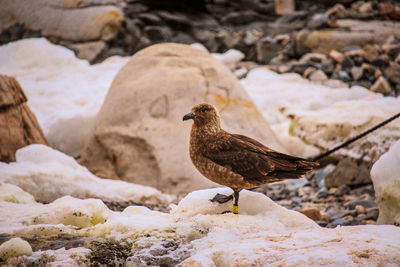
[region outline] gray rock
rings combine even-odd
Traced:
[[[317,70],[313,72],[312,72],[309,77],[310,80],[316,82],[321,82],[327,80],[328,78],[325,73],[321,70]]]
[[[340,160],[338,164],[334,170],[325,177],[325,186],[328,188],[334,187],[338,187],[342,185],[359,185],[372,183],[369,176],[369,171],[364,165],[360,165],[349,159],[345,158]]]

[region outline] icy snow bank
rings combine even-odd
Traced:
[[[311,144],[324,149],[329,149],[352,137],[395,114],[400,111],[400,98],[384,97],[380,94],[374,93],[358,86],[350,88],[334,88],[310,82],[297,74],[278,74],[263,68],[257,68],[250,71],[245,79],[240,80],[253,100],[260,109],[282,143],[287,145],[287,150],[295,154],[305,157],[316,155],[318,150],[305,144]],[[400,120],[397,120],[365,138],[349,150],[343,149],[339,153],[347,153],[357,157],[363,152],[367,152],[367,160],[373,160],[388,149],[391,143],[400,138]],[[359,148],[360,142],[369,148]],[[293,117],[290,121],[289,116]]]
[[[15,204],[7,202],[0,202],[0,213],[5,215],[5,220],[10,222],[0,224],[0,231],[16,235],[51,234],[63,232],[83,236],[106,237],[132,246],[132,254],[129,258],[130,264],[159,265],[167,263],[174,265],[186,259],[184,266],[191,266],[196,263],[200,266],[264,266],[272,264],[290,266],[308,266],[313,265],[342,266],[400,264],[400,228],[388,225],[340,227],[333,229],[322,228],[302,214],[282,208],[263,194],[242,190],[239,203],[240,215],[220,213],[231,208],[232,202],[222,205],[208,201],[217,193],[232,193],[226,187],[207,190],[195,191],[188,195],[168,214],[150,210],[144,207],[134,206],[128,207],[122,212],[110,212],[100,201],[75,199],[68,197],[60,199],[50,204]],[[86,218],[100,213],[104,221],[98,220],[94,223],[77,223],[74,213],[81,214]],[[34,218],[41,218],[39,222]]]
[[[389,151],[381,156],[379,160],[374,164],[371,170],[371,176],[374,186],[377,203],[378,203],[379,211],[378,223],[383,224],[394,224],[400,227],[400,140],[393,145],[391,147]]]
[[[36,115],[50,145],[70,155],[75,156],[79,155],[85,138],[91,127],[114,77],[119,70],[129,58],[112,57],[100,64],[90,66],[86,60],[77,59],[72,51],[61,46],[54,45],[43,38],[36,39],[26,39],[10,43],[0,47],[0,73],[13,76],[19,81],[28,98],[28,105]]]
[[[171,201],[170,197],[151,187],[138,185],[116,180],[102,179],[97,177],[91,173],[84,167],[80,165],[71,157],[49,147],[42,145],[31,145],[21,149],[16,152],[16,162],[7,164],[0,161],[0,182],[12,184],[16,185],[33,195],[37,201],[48,203],[67,194],[79,198],[99,198],[105,201],[109,201],[132,202],[151,205],[155,205],[159,204],[165,206]]]

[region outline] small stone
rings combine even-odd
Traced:
[[[371,210],[375,210],[377,206],[376,202],[375,202],[371,200],[361,200],[357,199],[346,203],[344,206],[352,210],[358,205],[362,206],[368,210],[365,211],[369,212],[367,211],[371,211],[367,209],[369,208],[373,208]]]
[[[400,64],[393,64],[385,70],[385,75],[388,79],[390,81],[396,84],[400,84]]]
[[[334,88],[345,88],[349,86],[344,82],[342,80],[334,79],[327,79],[329,80],[325,80],[322,84],[329,87]]]
[[[321,220],[327,222],[327,223],[330,222],[331,218],[330,214],[326,212],[321,211],[320,213],[321,215]]]
[[[293,13],[295,10],[295,0],[276,0],[275,3],[275,12],[277,15],[281,15]]]
[[[329,56],[337,62],[340,63],[342,63],[344,59],[344,54],[335,50],[331,50],[329,54]]]
[[[371,91],[383,94],[384,95],[390,94],[392,91],[392,89],[390,85],[386,79],[382,76],[380,76],[372,86],[370,89]]]
[[[313,63],[319,63],[326,62],[327,60],[327,56],[323,54],[317,53],[307,53],[300,58],[299,62],[300,64]]]
[[[303,77],[308,78],[312,72],[313,73],[315,70],[316,72],[316,68],[312,67],[308,67],[308,69],[307,67],[303,74]]]
[[[384,69],[388,67],[390,65],[388,59],[387,59],[383,57],[375,57],[373,60],[372,58],[371,65],[373,65],[379,68]]]
[[[339,188],[333,187],[329,189],[329,192],[330,194],[338,196],[340,193],[341,192],[337,189]]]
[[[340,80],[346,82],[350,82],[351,80],[350,76],[349,75],[346,71],[339,71],[337,70],[333,73],[331,78],[334,79]]]
[[[364,72],[362,68],[360,67],[353,66],[350,70],[350,72],[352,76],[353,80],[357,81],[362,77]]]
[[[304,208],[306,209],[302,209],[298,211],[302,213],[305,215],[309,218],[315,221],[320,221],[322,217],[320,211],[316,208]]]
[[[360,205],[356,205],[355,208],[357,214],[365,214],[366,212],[366,208],[364,206]]]
[[[319,13],[318,14],[314,14],[307,24],[308,28],[312,28],[314,29],[319,28],[326,25],[329,21],[329,17],[327,14]]]
[[[286,64],[281,64],[283,65],[279,65],[278,68],[278,72],[281,73],[285,73],[289,72],[291,68],[290,66]]]
[[[317,70],[313,72],[312,72],[309,77],[310,80],[316,82],[322,82],[328,79],[328,78],[325,73],[321,70]]]
[[[354,66],[354,63],[350,57],[346,56],[345,57],[341,64],[343,69],[345,70],[350,69]]]

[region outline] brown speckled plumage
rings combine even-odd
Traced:
[[[286,179],[298,178],[309,172],[318,165],[317,163],[277,152],[267,147],[255,140],[246,136],[235,134],[231,134],[221,129],[219,115],[215,108],[209,104],[198,104],[192,108],[192,112],[184,116],[183,120],[193,119],[194,121],[191,131],[190,142],[190,156],[195,167],[207,178],[219,184],[227,186],[233,189],[237,194],[237,199],[239,190],[257,187],[266,184]],[[235,196],[235,202],[237,205],[237,200]]]

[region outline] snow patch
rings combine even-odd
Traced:
[[[50,145],[74,157],[80,154],[85,139],[103,102],[112,81],[116,74],[129,58],[112,57],[99,64],[91,65],[85,60],[77,59],[72,51],[64,47],[52,44],[44,38],[32,38],[9,43],[0,47],[0,73],[15,77],[21,85],[28,98],[28,105],[35,114],[44,133]]]
[[[368,265],[381,265],[387,263],[400,264],[400,229],[394,226],[386,225],[377,226],[373,225],[363,226],[340,227],[333,229],[322,228],[302,214],[288,210],[276,204],[263,194],[245,190],[241,192],[239,203],[240,215],[219,213],[231,207],[232,201],[223,206],[208,201],[217,193],[232,193],[230,189],[218,188],[193,192],[185,197],[169,214],[150,210],[146,207],[134,206],[128,207],[122,212],[114,212],[107,209],[101,201],[91,200],[83,200],[66,197],[49,204],[19,204],[0,202],[0,212],[5,215],[8,224],[0,224],[0,231],[16,235],[34,235],[40,230],[41,235],[54,234],[54,228],[60,233],[66,233],[83,236],[103,237],[132,245],[132,255],[128,262],[131,266],[149,262],[160,265],[168,262],[173,265],[185,260],[182,266],[188,266],[192,263],[206,264],[201,266],[224,266],[251,265],[264,266],[273,264],[288,266],[304,266],[317,265],[336,266],[340,264],[347,266]],[[105,220],[90,224],[90,220],[75,221],[73,211],[83,213],[86,219],[96,214]],[[40,218],[40,224],[36,224],[35,220],[26,218]]]
[[[289,152],[304,157],[311,157],[317,155],[320,149],[327,150],[349,139],[380,122],[399,112],[400,98],[384,97],[380,94],[371,92],[361,86],[354,86],[350,88],[335,88],[313,83],[296,74],[278,74],[263,68],[255,68],[248,73],[247,77],[241,80],[242,85],[244,86],[271,126],[279,140],[284,144]],[[397,120],[373,133],[348,149],[342,149],[338,153],[345,154],[355,157],[364,156],[364,160],[376,160],[376,157],[385,152],[394,141],[400,138],[400,121]],[[365,156],[360,154],[366,152]]]
[[[163,194],[159,191],[151,187],[143,186],[117,180],[103,179],[96,176],[91,173],[84,167],[80,165],[71,157],[61,152],[44,145],[35,144],[19,149],[16,153],[16,162],[6,163],[0,162],[0,182],[14,184],[33,195],[36,201],[47,203],[55,200],[63,196],[68,195],[80,198],[99,198],[105,201],[110,201],[131,202],[152,205],[160,204],[166,206],[172,200],[171,196]]]
[[[371,178],[373,182],[375,191],[376,199],[379,209],[378,223],[383,224],[394,224],[400,227],[400,140],[391,146],[389,151],[381,156],[377,162],[376,161],[371,170]]]

